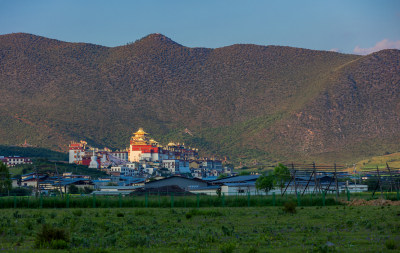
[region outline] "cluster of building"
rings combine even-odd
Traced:
[[[237,176],[231,168],[223,167],[220,160],[200,158],[197,149],[188,148],[183,144],[170,143],[164,147],[150,137],[141,127],[130,139],[130,146],[124,151],[113,151],[107,148],[101,149],[89,147],[85,141],[73,142],[69,145],[69,163],[75,163],[104,171],[109,175],[105,178],[93,179],[89,176],[83,175],[75,175],[71,173],[55,174],[46,174],[32,173],[24,175],[20,178],[13,178],[13,187],[30,187],[38,193],[48,193],[55,191],[64,193],[69,192],[72,185],[79,189],[81,193],[91,193],[101,195],[124,195],[136,192],[173,192],[177,191],[211,195],[221,194],[230,195],[250,194],[251,195],[266,194],[256,188],[256,181],[260,175]],[[330,174],[316,173],[313,179],[307,174],[296,173],[291,180],[285,183],[285,190],[286,194],[309,193],[320,191],[359,192],[368,190],[367,185],[344,182],[340,182]],[[0,157],[1,161],[11,166],[27,163],[32,163],[29,158],[19,157]],[[281,194],[282,189],[275,188],[268,193]],[[224,173],[224,178],[218,177]]]
[[[19,178],[12,178],[12,186],[17,187],[30,188],[35,191],[42,194],[47,194],[50,192],[55,190],[63,193],[68,192],[69,186],[73,185],[82,190],[86,187],[91,192],[94,187],[93,181],[90,176],[84,175],[75,175],[71,173],[64,173],[60,175],[54,175],[38,173],[33,172],[28,174],[23,175]]]
[[[17,165],[28,164],[32,164],[32,162],[30,158],[17,156],[11,156],[7,157],[3,156],[0,156],[0,162],[1,162],[5,164],[9,167],[13,167]]]
[[[231,176],[219,179],[213,178],[202,179],[196,178],[190,178],[176,175],[152,180],[142,178],[124,177],[125,176],[118,177],[112,176],[108,178],[93,180],[88,176],[80,175],[74,175],[71,173],[65,173],[62,175],[54,176],[31,173],[22,176],[21,179],[13,179],[13,187],[30,187],[43,195],[55,191],[65,193],[70,191],[70,186],[73,185],[80,189],[80,193],[102,195],[119,195],[140,194],[146,192],[152,194],[166,194],[174,192],[197,194],[214,195],[222,194],[227,196],[238,195],[250,195],[281,194],[284,189],[284,194],[308,193],[306,194],[325,191],[328,193],[335,193],[336,189],[333,177],[325,175],[316,177],[316,181],[310,182],[308,178],[300,177],[296,177],[296,185],[291,182],[286,182],[283,190],[277,187],[267,193],[261,190],[256,188],[256,182],[260,175]],[[354,183],[345,182],[337,182],[338,192],[364,192],[368,190],[368,186]]]
[[[147,178],[161,176],[182,175],[182,176],[199,178],[216,177],[223,173],[230,175],[232,172],[230,168],[223,168],[221,160],[203,158],[199,158],[198,149],[188,148],[183,144],[175,143],[172,142],[165,146],[161,145],[153,139],[141,128],[130,138],[130,145],[126,150],[112,151],[108,148],[100,149],[89,147],[85,141],[73,142],[69,145],[69,163],[74,163],[105,171],[110,175],[117,176],[127,176]]]

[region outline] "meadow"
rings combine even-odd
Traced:
[[[400,206],[354,206],[336,205],[334,206],[307,206],[297,207],[294,211],[281,206],[271,207],[158,208],[83,208],[11,209],[0,209],[0,251],[37,252],[387,252],[393,252],[400,248]]]

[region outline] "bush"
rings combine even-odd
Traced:
[[[285,213],[289,213],[294,214],[298,211],[296,211],[296,206],[297,206],[295,202],[286,202],[285,204],[284,202],[283,210]]]
[[[397,246],[395,241],[393,240],[387,240],[385,243],[386,248],[389,250],[393,250],[397,249]]]
[[[255,253],[259,252],[257,247],[254,246],[250,248],[247,252],[250,253]]]
[[[138,247],[148,246],[150,242],[149,238],[146,236],[138,234],[134,234],[130,237],[129,238],[128,245],[135,248]]]
[[[35,246],[36,248],[40,248],[49,247],[55,249],[64,249],[68,247],[69,237],[68,233],[63,229],[62,228],[58,228],[52,227],[48,224],[44,224],[41,229],[39,233],[36,235],[35,242]]]
[[[219,249],[220,249],[220,252],[223,253],[232,253],[236,247],[235,248],[235,244],[229,243],[225,244],[222,244]]]
[[[32,188],[28,188],[16,187],[17,188],[12,188],[9,193],[12,197],[14,195],[17,196],[31,196],[32,194]]]
[[[68,188],[69,193],[72,194],[79,194],[79,188],[76,186],[72,184],[72,186],[71,184]]]
[[[49,245],[50,245],[50,248],[55,249],[67,249],[68,247],[68,242],[67,242],[63,240],[52,240]]]
[[[124,213],[118,212],[117,215],[117,217],[124,217]]]
[[[83,213],[81,209],[76,209],[78,210],[74,210],[72,213],[73,215],[78,217],[83,215],[81,214]]]

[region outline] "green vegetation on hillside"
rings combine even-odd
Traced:
[[[400,167],[400,153],[398,152],[396,153],[391,154],[387,154],[380,156],[376,156],[360,161],[355,164],[357,170],[365,170],[376,169],[376,167],[381,168],[386,168],[387,164],[388,164],[390,168],[399,169]]]
[[[67,161],[68,157],[67,153],[63,153],[54,151],[49,149],[32,147],[26,147],[8,146],[0,145],[0,155],[3,156],[16,156],[34,158],[42,158],[50,160],[63,161]]]
[[[0,91],[3,95],[0,104],[0,143],[7,145],[21,144],[26,139],[33,145],[65,152],[70,141],[83,139],[95,147],[125,148],[133,131],[142,126],[157,140],[166,145],[169,141],[180,142],[199,148],[206,155],[216,154],[222,157],[227,156],[230,161],[248,165],[255,162],[270,163],[289,160],[325,162],[351,162],[387,151],[394,152],[400,149],[399,117],[400,75],[399,50],[386,50],[366,56],[347,55],[338,53],[277,46],[235,45],[214,49],[185,47],[160,34],[152,34],[127,45],[113,48],[81,43],[69,43],[27,34],[10,34],[0,36]],[[193,134],[184,133],[185,128]]]

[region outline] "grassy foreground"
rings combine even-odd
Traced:
[[[370,206],[355,207],[343,206],[331,206],[327,207],[297,207],[297,214],[284,213],[282,207],[208,208],[195,209],[187,208],[157,208],[147,209],[143,208],[85,209],[2,209],[0,215],[0,251],[37,252],[176,252],[382,252],[398,250],[400,238],[400,206],[388,206],[384,207]],[[50,236],[42,229],[45,223],[46,229],[58,234],[64,239],[49,244],[39,243]]]

